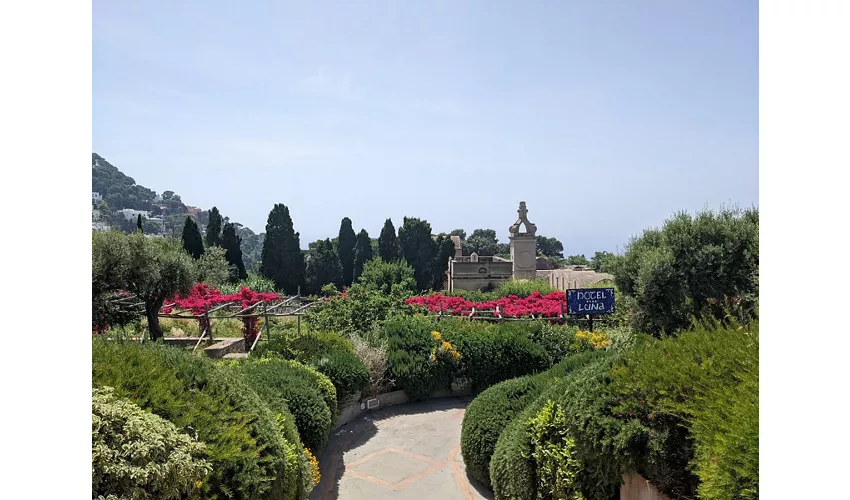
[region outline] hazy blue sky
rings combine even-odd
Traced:
[[[274,202],[288,205],[303,247],[315,239],[335,236],[344,215],[376,238],[387,216],[399,227],[405,215],[428,219],[434,230],[493,228],[505,243],[520,200],[525,200],[539,234],[560,238],[569,254],[615,249],[644,228],[660,224],[674,212],[735,203],[745,206],[758,205],[758,9],[756,1],[517,1],[180,1],[93,2],[93,149],[147,188],[176,191],[187,204],[208,208],[216,204],[223,214],[261,233]]]

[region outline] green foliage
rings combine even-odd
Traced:
[[[414,293],[416,284],[413,269],[403,260],[398,260],[391,262],[386,262],[376,258],[364,263],[363,271],[356,283],[364,289],[377,291],[384,294],[393,294],[398,296]]]
[[[538,235],[536,238],[536,245],[538,253],[548,257],[554,257],[563,258],[563,244],[555,238]]]
[[[527,297],[537,290],[541,294],[545,295],[553,291],[547,280],[543,279],[529,280],[519,280],[511,279],[495,287],[497,288],[491,293],[494,298],[499,298],[514,295],[522,298]]]
[[[758,209],[739,210],[724,208],[717,212],[707,210],[698,213],[693,217],[683,212],[666,221],[662,229],[645,230],[641,237],[631,240],[622,258],[617,258],[612,272],[622,293],[634,298],[635,308],[634,329],[658,335],[662,332],[673,333],[690,326],[693,317],[711,316],[719,319],[727,316],[727,307],[739,319],[744,321],[757,317],[758,287],[758,242],[759,232]]]
[[[393,262],[401,257],[400,249],[395,228],[391,220],[388,218],[385,222],[378,239],[378,254],[381,259],[386,262]]]
[[[667,494],[691,496],[696,492],[702,498],[758,498],[758,324],[749,325],[748,331],[742,327],[723,327],[711,322],[674,338],[646,341],[636,346],[612,372],[613,386],[620,402],[614,411],[624,418],[627,414],[652,430],[655,437],[639,466],[641,473]]]
[[[365,365],[354,353],[347,350],[333,349],[321,356],[314,358],[313,362],[318,370],[329,377],[334,385],[340,405],[356,400],[367,389],[370,378],[369,370]]]
[[[538,396],[543,386],[543,379],[537,376],[524,376],[504,381],[489,388],[477,396],[466,409],[462,426],[461,449],[467,472],[475,479],[486,485],[490,485],[490,461],[499,436],[511,419]]]
[[[237,293],[242,286],[258,292],[275,292],[274,282],[262,276],[249,273],[247,278],[235,284],[229,283],[223,283],[219,288],[223,294],[230,294]]]
[[[248,278],[243,259],[241,246],[242,240],[236,233],[235,227],[232,223],[228,222],[224,224],[220,242],[221,246],[226,250],[225,257],[232,271],[230,278],[234,282]]]
[[[225,249],[220,247],[211,247],[196,261],[197,271],[197,281],[206,283],[216,287],[220,287],[225,286],[230,278],[229,266],[225,254]]]
[[[532,450],[531,457],[535,464],[537,481],[536,487],[538,499],[546,499],[583,500],[577,484],[578,471],[582,466],[575,453],[575,440],[563,432],[566,425],[566,417],[562,409],[548,400],[539,413],[528,422]]]
[[[114,387],[116,396],[128,398],[141,407],[171,422],[182,432],[188,432],[207,445],[206,457],[213,465],[212,473],[201,489],[200,496],[204,498],[305,498],[309,484],[301,480],[301,468],[293,469],[291,464],[295,463],[293,443],[287,442],[268,406],[245,383],[243,379],[209,360],[169,346],[96,340],[92,344],[92,385]]]
[[[282,290],[286,293],[292,295],[296,294],[299,287],[305,284],[305,269],[304,256],[300,250],[299,233],[295,232],[288,208],[282,204],[275,204],[269,215],[263,245],[261,259],[260,274],[274,281],[276,289]]]
[[[591,267],[597,272],[609,273],[613,271],[616,265],[617,256],[615,254],[605,251],[597,251],[592,257],[590,263]]]
[[[193,260],[183,249],[180,240],[172,238],[147,238],[141,232],[126,236],[115,231],[103,233],[93,232],[93,297],[102,297],[110,291],[125,290],[135,295],[144,305],[152,340],[163,337],[157,314],[165,299],[177,293],[187,293],[195,280],[197,270]],[[93,304],[93,312],[98,312],[98,304],[96,300]],[[115,267],[106,269],[107,264]]]
[[[528,431],[528,421],[537,415],[549,400],[561,392],[563,383],[575,374],[608,358],[610,353],[603,351],[593,351],[567,357],[548,371],[536,376],[540,379],[546,378],[549,382],[548,386],[531,402],[511,419],[499,436],[490,460],[490,478],[496,499],[536,498],[536,472],[532,455],[533,451],[530,433]]]
[[[455,249],[454,244],[448,236],[443,235],[438,237],[436,241],[436,250],[433,267],[433,280],[431,286],[432,289],[439,290],[444,287],[445,276],[449,263],[449,258],[455,254]]]
[[[315,366],[317,370],[327,376],[333,384],[338,402],[343,404],[359,394],[364,390],[369,381],[369,370],[361,360],[356,356],[354,346],[348,339],[337,333],[326,331],[317,331],[298,336],[293,332],[276,336],[272,339],[257,346],[254,352],[255,357],[268,357],[272,354]]]
[[[475,229],[472,233],[465,241],[468,254],[476,253],[480,256],[489,256],[496,255],[498,251],[498,240],[496,236],[496,231],[492,229]]]
[[[312,244],[308,254],[306,273],[307,291],[311,294],[317,294],[321,293],[322,287],[327,284],[333,284],[337,287],[343,287],[343,269],[340,263],[340,259],[330,239],[316,241]]]
[[[466,239],[466,234],[465,230],[461,229],[453,229],[449,234],[449,236],[459,236],[462,242]]]
[[[373,259],[365,264],[363,274],[347,292],[346,297],[335,297],[310,309],[306,317],[308,324],[312,330],[323,331],[335,331],[346,334],[361,333],[371,330],[376,323],[385,319],[393,313],[410,313],[413,309],[404,303],[404,299],[410,297],[415,286],[412,269],[404,261],[384,262],[379,259]]]
[[[341,266],[341,281],[344,286],[350,286],[353,282],[355,255],[355,248],[357,237],[353,229],[351,219],[344,217],[341,222],[338,238],[337,249],[338,256]]]
[[[387,357],[389,378],[394,381],[394,388],[405,390],[412,400],[425,399],[438,389],[449,389],[453,376],[454,366],[442,358],[430,358],[437,344],[430,334],[435,324],[431,319],[421,315],[407,316],[392,316],[382,323],[376,332],[377,336],[387,342]]]
[[[187,216],[183,227],[182,238],[183,247],[193,258],[198,259],[203,255],[204,251],[203,241],[197,225],[193,218]]]
[[[209,211],[209,218],[206,227],[205,240],[205,244],[207,248],[221,245],[221,235],[223,220],[223,218],[216,206]]]
[[[435,261],[438,251],[437,244],[431,236],[431,227],[428,222],[417,218],[404,217],[403,223],[398,232],[398,240],[402,256],[414,270],[414,275],[418,290],[425,290],[430,289],[434,281]]]
[[[551,358],[542,347],[530,341],[523,327],[512,323],[494,324],[483,322],[471,322],[455,319],[449,319],[433,325],[433,328],[441,332],[444,338],[450,341],[461,354],[457,377],[469,381],[474,391],[479,391],[501,381],[523,375],[535,373],[548,369],[552,362]]]
[[[362,275],[365,264],[373,258],[373,252],[371,242],[368,233],[365,229],[362,229],[357,235],[354,251],[354,257],[353,280],[355,281]]]
[[[240,372],[248,383],[269,406],[273,412],[283,414],[285,420],[288,410],[293,415],[301,440],[306,447],[314,451],[320,451],[327,442],[336,412],[336,394],[328,384],[328,378],[295,361],[268,358],[257,361],[247,361],[234,363],[229,365]],[[332,402],[333,407],[328,406],[328,401]]]
[[[198,487],[212,470],[210,462],[204,459],[205,445],[177,429],[172,423],[144,410],[129,400],[115,397],[112,388],[93,389],[92,403],[92,497],[115,495],[123,498],[140,499],[177,499],[189,497],[199,497]]]
[[[571,255],[565,258],[564,263],[568,265],[580,265],[589,266],[590,262],[582,253],[581,255]]]
[[[148,188],[137,184],[133,178],[125,175],[117,168],[96,153],[92,153],[92,191],[100,193],[106,203],[114,210],[128,208],[140,210],[151,210],[156,193]]]

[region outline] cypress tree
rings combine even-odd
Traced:
[[[225,250],[225,257],[231,267],[236,269],[231,275],[231,280],[236,281],[247,278],[247,274],[242,256],[241,244],[242,238],[237,235],[233,224],[228,222],[224,225],[222,233],[221,245]]]
[[[312,246],[308,253],[308,260],[306,268],[307,282],[308,293],[315,294],[321,293],[322,287],[327,284],[332,283],[339,289],[343,283],[343,270],[337,253],[331,240],[326,239],[317,241]]]
[[[358,277],[362,274],[364,265],[367,261],[371,260],[373,255],[371,240],[366,229],[362,229],[357,235],[354,251],[355,256],[354,261],[353,279],[352,282],[357,280]]]
[[[221,232],[223,219],[217,207],[213,207],[210,211],[209,216],[209,221],[206,228],[205,241],[206,247],[217,246],[221,246]]]
[[[434,284],[434,266],[437,253],[437,244],[431,236],[431,227],[428,222],[417,218],[411,218],[405,217],[403,223],[398,232],[398,240],[402,256],[414,270],[415,279],[419,290],[427,290]]]
[[[352,227],[352,222],[348,217],[344,217],[341,222],[338,238],[338,255],[340,263],[342,267],[342,277],[344,286],[350,286],[353,281],[353,274],[355,255],[355,245],[357,236]]]
[[[196,222],[189,216],[187,216],[183,227],[182,238],[183,247],[193,258],[198,259],[204,252],[204,248],[202,238]]]
[[[444,284],[444,279],[445,273],[448,267],[448,259],[455,254],[454,244],[449,236],[439,236],[436,241],[437,253],[436,251],[435,260],[433,264],[433,274],[432,289],[437,290],[443,289]]]
[[[144,233],[142,223],[142,218],[141,214],[138,214],[137,217],[137,231],[143,233]]]
[[[391,262],[397,260],[400,256],[398,240],[396,236],[396,232],[392,220],[387,218],[380,234],[378,241],[378,254],[380,258],[386,262]]]
[[[300,248],[299,233],[295,232],[288,208],[282,204],[275,204],[268,217],[261,256],[260,273],[275,282],[275,286],[289,294],[297,294],[298,287],[304,285],[305,277],[305,265],[304,256]]]

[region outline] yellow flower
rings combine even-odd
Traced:
[[[318,460],[311,452],[306,446],[304,449],[306,457],[307,457],[310,470],[310,475],[313,481],[313,485],[318,485],[321,478]]]
[[[196,489],[201,489],[203,485],[203,482],[199,480],[197,480],[194,485]]]
[[[440,341],[438,340],[442,340],[440,332],[436,331],[432,331],[431,334],[434,339]]]

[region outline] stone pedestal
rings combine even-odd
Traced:
[[[528,220],[527,215],[528,212],[524,201],[521,201],[517,212],[519,216],[517,220],[509,229],[509,233],[511,256],[513,264],[513,279],[536,279],[536,226]],[[520,230],[524,225],[525,231]]]

